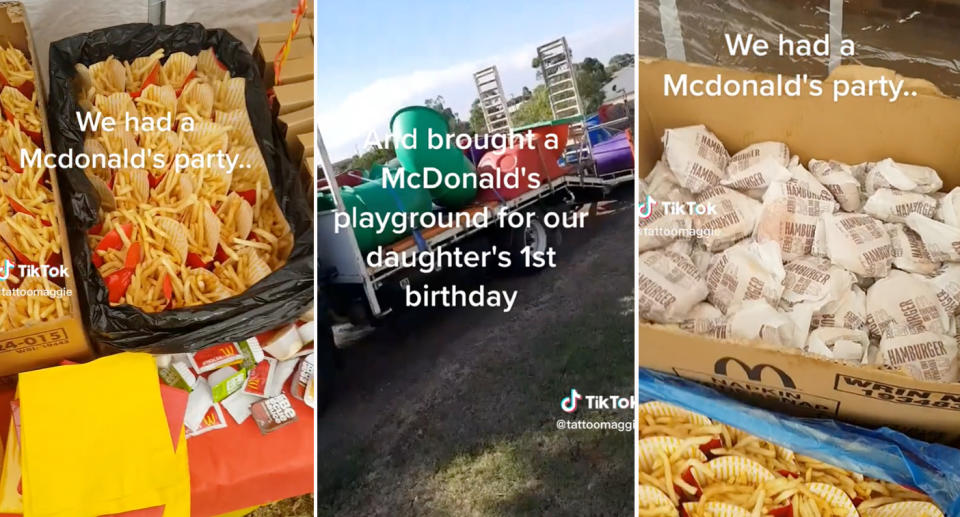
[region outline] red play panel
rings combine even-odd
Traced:
[[[297,413],[297,421],[267,435],[262,435],[251,417],[238,426],[224,410],[228,426],[187,440],[191,479],[192,515],[196,517],[209,517],[308,493],[313,490],[314,433],[313,422],[314,411],[300,401],[295,399],[284,390]],[[14,398],[15,388],[8,385],[0,385],[0,428],[5,438],[10,418],[10,401]]]

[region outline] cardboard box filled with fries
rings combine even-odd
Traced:
[[[891,482],[872,478],[801,454],[700,414],[660,401],[650,401],[639,405],[638,480],[639,514],[660,517],[709,517],[721,515],[727,517],[745,517],[756,515],[791,517],[862,516],[944,517],[944,512],[922,491]]]
[[[960,100],[947,98],[925,81],[907,79],[907,88],[917,93],[892,103],[885,97],[834,99],[802,92],[797,96],[668,96],[664,79],[760,81],[774,77],[745,71],[652,59],[638,64],[638,129],[635,148],[643,181],[641,199],[649,189],[663,199],[640,207],[640,322],[638,348],[639,365],[700,381],[760,405],[807,415],[847,420],[868,425],[894,427],[931,440],[949,442],[960,436],[960,391],[956,337],[957,306],[950,297],[956,250],[935,241],[951,241],[951,190],[960,184],[960,159],[956,153],[955,135],[960,134]],[[690,221],[689,250],[676,248],[678,239],[648,230],[673,218]],[[886,70],[842,67],[831,77],[861,78],[896,75]],[[714,155],[727,156],[725,176],[714,179],[702,162]],[[661,310],[693,297],[703,302],[670,316]],[[715,209],[703,213],[663,212],[672,205],[688,205]],[[684,279],[699,279],[683,288],[662,288]],[[689,190],[700,192],[674,199],[663,193]],[[751,165],[751,158],[769,155],[769,160]],[[687,151],[690,167],[677,165]],[[880,251],[869,245],[876,238]],[[730,176],[731,167],[743,174]]]
[[[0,103],[4,116],[0,124],[0,144],[4,157],[0,170],[0,185],[3,191],[0,202],[0,288],[4,291],[0,297],[0,376],[53,365],[64,359],[82,360],[93,356],[83,329],[66,232],[56,170],[22,160],[21,151],[49,150],[51,146],[45,111],[43,81],[37,73],[35,52],[23,5],[18,3],[0,3]]]
[[[283,265],[294,244],[291,231],[278,203],[247,112],[244,77],[232,77],[210,48],[196,55],[159,49],[151,55],[128,62],[112,58],[88,66],[78,65],[80,86],[79,106],[88,112],[99,112],[120,120],[141,119],[142,124],[125,125],[141,130],[105,129],[88,134],[83,147],[95,165],[96,158],[127,151],[162,157],[142,169],[91,165],[85,172],[101,198],[100,220],[87,236],[94,261],[108,289],[110,304],[131,304],[149,313],[207,304],[238,295]],[[206,157],[223,154],[234,158],[233,165],[207,160],[180,163],[181,156]],[[173,120],[177,129],[147,130],[146,120]]]

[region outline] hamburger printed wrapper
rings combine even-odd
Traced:
[[[835,486],[823,483],[814,483],[812,482],[805,485],[810,491],[825,500],[835,512],[833,515],[837,515],[837,517],[860,517],[853,503],[845,492],[839,488]],[[836,513],[838,510],[842,513]]]
[[[642,510],[657,510],[663,513],[657,513],[657,515],[675,517],[679,517],[679,512],[669,498],[661,491],[653,487],[645,486],[639,486],[637,490],[639,502],[639,508]]]
[[[738,506],[728,503],[713,501],[704,503],[690,502],[682,504],[684,512],[684,516],[725,517],[751,517],[751,512]]]
[[[904,502],[898,502],[885,505],[875,508],[871,508],[862,510],[860,515],[863,517],[944,517],[943,512],[932,503],[920,501],[908,501]]]
[[[681,440],[673,437],[663,436],[655,436],[639,440],[637,449],[639,468],[646,472],[650,472],[661,461],[660,450],[669,457],[675,454],[680,448],[682,444]],[[707,457],[696,445],[690,444],[680,454],[679,459],[696,459],[705,463],[707,462]]]

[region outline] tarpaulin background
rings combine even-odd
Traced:
[[[639,56],[668,57],[668,46],[677,43],[677,32],[681,36],[684,59],[689,62],[739,68],[758,72],[809,75],[824,78],[828,72],[828,57],[780,57],[775,49],[780,33],[789,38],[822,38],[831,30],[831,18],[842,37],[854,40],[855,56],[842,58],[842,64],[858,64],[892,69],[904,76],[922,78],[932,82],[948,95],[960,97],[960,40],[955,36],[960,28],[960,5],[953,2],[914,1],[882,2],[849,0],[640,0],[638,18]],[[766,56],[730,56],[724,38],[725,33],[754,34],[770,42],[772,51]]]
[[[944,511],[947,517],[960,517],[960,450],[941,445],[922,442],[887,428],[872,430],[828,419],[795,418],[757,408],[735,401],[706,386],[691,381],[641,368],[639,378],[638,402],[658,400],[679,406],[740,429],[799,453],[847,470],[917,488],[931,497]]]
[[[69,37],[51,44],[48,115],[54,150],[57,155],[83,153],[84,135],[77,122],[78,107],[73,89],[74,65],[80,63],[88,66],[112,56],[122,60],[132,60],[162,48],[169,54],[180,51],[193,55],[211,47],[232,76],[246,78],[245,97],[252,128],[270,174],[277,201],[294,234],[294,247],[285,265],[239,295],[203,306],[146,313],[130,305],[110,306],[106,287],[92,260],[86,232],[97,223],[99,199],[81,168],[59,168],[60,186],[78,293],[88,334],[95,343],[123,350],[168,353],[194,351],[211,344],[241,340],[292,321],[306,310],[313,300],[313,235],[310,205],[300,184],[298,171],[285,156],[282,139],[272,121],[261,79],[253,58],[240,41],[224,30],[207,30],[198,23],[158,26],[140,23],[115,26]]]
[[[45,77],[47,73],[48,49],[51,42],[76,34],[115,25],[148,21],[148,3],[157,3],[162,0],[120,0],[98,1],[56,0],[23,0],[31,26],[39,62],[38,66],[40,74]],[[209,28],[224,28],[241,41],[251,51],[255,43],[258,23],[280,21],[292,21],[291,11],[297,4],[296,0],[166,0],[166,24],[176,24],[186,22],[198,22]]]

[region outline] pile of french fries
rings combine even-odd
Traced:
[[[18,267],[10,268],[4,264],[28,266],[58,266],[62,263],[60,223],[49,171],[41,165],[33,166],[21,158],[21,149],[31,153],[44,147],[42,119],[38,103],[34,72],[29,61],[22,51],[9,45],[0,47],[0,105],[3,115],[0,125],[0,225],[0,274],[6,273],[5,279],[0,280],[0,289],[20,289],[34,294],[30,296],[0,296],[0,332],[63,317],[69,312],[69,298],[55,294],[61,288],[54,282],[62,282],[61,278],[41,276],[36,269],[32,275],[21,278]]]
[[[896,484],[872,479],[804,456],[698,414],[657,401],[640,404],[638,457],[639,473],[639,516],[651,517],[943,517],[943,513],[923,494]]]
[[[149,312],[207,304],[238,295],[284,264],[294,244],[291,230],[278,206],[264,160],[256,142],[246,106],[244,77],[232,77],[210,48],[195,57],[179,51],[166,57],[163,50],[125,63],[112,57],[87,67],[77,64],[80,108],[114,118],[117,123],[115,130],[88,131],[83,149],[88,156],[144,152],[149,156],[162,155],[163,160],[148,159],[143,169],[104,167],[95,160],[85,172],[101,199],[100,223],[88,233],[94,262],[105,281],[111,305],[129,304]],[[174,158],[178,153],[189,156],[214,155],[221,151],[238,158],[238,167],[230,174],[218,164],[179,167]],[[170,129],[147,128],[147,124],[136,124],[128,131],[127,116],[141,121],[167,119],[173,122]]]

